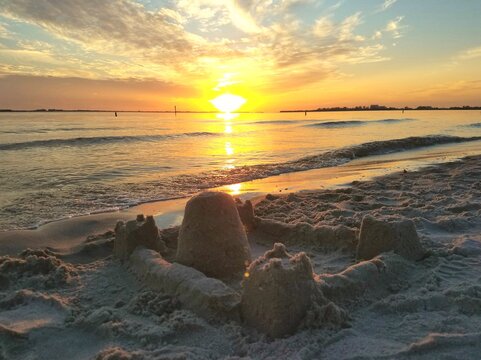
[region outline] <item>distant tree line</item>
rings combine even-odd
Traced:
[[[389,107],[381,105],[371,105],[369,106],[343,107],[327,107],[314,109],[294,110],[282,110],[279,112],[320,112],[355,111],[390,111],[417,110],[481,110],[481,106],[465,106],[443,107],[437,107],[422,105],[424,106],[412,107]]]

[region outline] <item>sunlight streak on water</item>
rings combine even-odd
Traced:
[[[241,193],[242,185],[241,183],[239,183],[235,184],[227,185],[226,188],[228,189],[228,193],[233,196],[235,195],[239,195]]]
[[[227,155],[233,155],[234,153],[234,149],[233,149],[231,144],[230,142],[226,142],[225,145],[225,150]]]

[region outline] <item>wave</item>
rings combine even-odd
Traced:
[[[446,144],[467,142],[481,140],[481,136],[475,137],[462,137],[442,135],[430,135],[432,136],[414,137],[364,143],[321,153],[317,155],[305,157],[282,163],[263,164],[243,166],[231,169],[211,171],[188,175],[178,175],[160,180],[151,181],[140,184],[126,184],[125,188],[116,188],[115,193],[122,194],[121,198],[125,199],[135,197],[136,200],[129,204],[129,206],[147,202],[171,199],[190,196],[202,190],[216,187],[259,179],[282,174],[342,165],[358,158],[404,151],[430,146]],[[136,189],[135,194],[132,193],[132,187]],[[115,202],[112,206],[119,205]]]
[[[411,121],[415,121],[415,119],[403,118],[405,119],[390,119],[370,120],[372,121],[364,120],[356,120],[334,121],[329,121],[319,122],[311,124],[305,125],[303,126],[312,127],[332,128],[343,127],[361,126],[375,123],[386,123],[384,124],[398,123]]]
[[[389,123],[395,123],[406,122],[415,121],[415,119],[409,118],[394,119],[388,118],[389,119],[374,120],[374,122]]]
[[[122,129],[111,127],[54,127],[50,128],[33,128],[27,129],[5,130],[0,130],[0,133],[7,134],[27,134],[38,133],[59,132],[63,132],[86,131],[107,131],[124,130],[129,128],[122,128]]]
[[[88,146],[94,145],[105,144],[131,142],[153,142],[173,139],[186,137],[209,136],[215,136],[219,135],[218,133],[206,132],[193,132],[189,133],[172,134],[152,135],[143,135],[121,136],[109,136],[87,137],[82,137],[62,139],[32,140],[34,141],[0,144],[0,150],[20,150],[33,148],[54,147]]]
[[[427,135],[429,136],[415,137],[409,137],[405,138],[370,142],[351,146],[331,151],[320,155],[322,157],[340,158],[348,160],[369,156],[387,154],[395,152],[406,151],[428,146],[467,142],[481,140],[481,136],[469,137],[464,137],[445,135]],[[300,159],[304,161],[312,161],[320,156],[314,156]]]
[[[280,164],[275,164],[257,165],[251,166],[252,170],[250,176],[255,178],[266,177],[283,173],[302,171],[319,168],[341,165],[357,158],[410,150],[428,146],[474,141],[481,140],[481,136],[471,137],[463,137],[443,135],[431,135],[420,137],[410,137],[398,139],[369,142],[325,152],[318,155],[310,156],[287,162]],[[232,169],[233,175],[237,170],[244,174],[246,173],[246,168]],[[242,181],[253,180],[247,179]]]
[[[315,127],[332,128],[341,127],[360,126],[364,125],[368,122],[366,121],[355,120],[352,120],[348,121],[330,121],[315,123],[306,125],[304,126],[311,127]]]
[[[141,196],[149,194],[149,199],[144,201],[165,200],[166,190],[174,198],[192,195],[200,190],[210,188],[264,178],[281,174],[337,166],[347,163],[354,159],[411,150],[429,146],[467,142],[481,140],[481,136],[473,137],[462,137],[443,135],[431,135],[420,137],[410,137],[390,140],[369,142],[324,152],[317,155],[305,157],[282,163],[248,165],[226,170],[215,170],[189,175],[179,175],[158,181],[143,183],[147,187]]]
[[[478,123],[467,124],[469,125],[464,125],[464,127],[475,128],[481,128],[481,122],[476,122]]]
[[[243,123],[246,124],[287,124],[303,122],[308,121],[313,121],[311,120],[271,120],[273,121],[265,120],[258,120],[260,121],[255,121]]]

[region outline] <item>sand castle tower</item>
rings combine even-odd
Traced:
[[[127,260],[138,245],[157,251],[161,253],[165,251],[165,243],[161,240],[158,227],[157,227],[153,216],[138,215],[136,219],[127,222],[119,221],[116,225],[115,230],[114,255],[122,260]]]
[[[384,218],[376,219],[366,214],[362,221],[358,246],[356,252],[356,257],[361,260],[368,260],[384,252],[393,251],[397,254],[409,260],[416,261],[423,259],[426,255],[426,251],[422,245],[418,236],[414,222],[408,219],[392,219]]]
[[[261,331],[274,338],[289,335],[295,332],[300,325],[305,319],[308,312],[314,304],[330,306],[314,280],[311,262],[305,253],[300,253],[293,255],[288,254],[283,244],[276,243],[272,250],[268,251],[264,255],[252,262],[247,271],[242,285],[243,289],[241,304],[241,312],[243,320],[249,325]],[[327,313],[321,317],[328,317]]]
[[[243,274],[251,259],[250,251],[244,227],[240,219],[234,200],[230,195],[220,192],[204,192],[190,199],[186,205],[184,218],[180,229],[176,262],[195,268],[210,277],[225,278],[235,275]]]

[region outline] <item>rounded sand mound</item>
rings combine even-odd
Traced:
[[[243,273],[251,259],[249,247],[244,227],[240,219],[234,200],[230,195],[219,192],[204,192],[190,199],[186,205],[184,218],[180,230],[178,242],[177,256],[176,261],[182,264],[193,267],[208,276],[219,278],[224,278]]]

